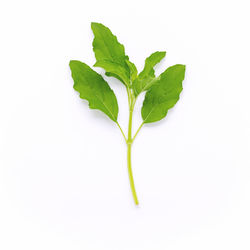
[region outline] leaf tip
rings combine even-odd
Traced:
[[[95,22],[91,22],[91,28],[92,28],[98,23]]]
[[[106,27],[101,23],[95,22],[91,22],[91,29],[94,31],[96,28],[100,27],[99,28],[103,27],[101,28]]]
[[[69,62],[69,66],[72,70],[72,65],[74,64],[75,60],[70,60]]]
[[[179,64],[180,67],[182,67],[184,72],[186,71],[186,65],[182,64]]]
[[[73,69],[71,68],[75,65],[77,65],[77,63],[82,63],[80,61],[76,60],[70,60],[69,65],[70,68]]]
[[[177,68],[181,69],[185,70],[186,69],[186,65],[182,64],[177,64],[170,67],[179,67]]]

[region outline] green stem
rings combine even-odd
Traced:
[[[133,197],[134,201],[136,205],[140,205],[139,204],[135,188],[133,176],[131,164],[131,148],[132,144],[131,143],[127,143],[127,157],[128,171],[130,184]]]
[[[135,100],[134,99],[133,94],[132,96],[130,90],[127,91],[130,93],[129,98],[129,118],[128,129],[127,148],[127,162],[129,179],[132,193],[135,204],[137,205],[139,204],[135,188],[134,180],[132,171],[131,160],[131,151],[133,139],[132,138],[132,120],[134,105]]]

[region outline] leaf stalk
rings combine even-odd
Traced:
[[[126,143],[127,143],[127,139],[119,123],[116,121],[116,123],[120,130],[124,138]]]

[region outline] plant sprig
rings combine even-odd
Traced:
[[[174,106],[179,99],[185,74],[185,65],[178,64],[168,68],[158,76],[155,76],[154,66],[158,63],[165,57],[166,51],[159,51],[155,52],[146,58],[143,70],[138,74],[137,68],[129,59],[125,52],[124,46],[118,42],[117,37],[113,35],[109,28],[99,23],[91,23],[91,27],[94,34],[93,49],[96,59],[95,67],[100,67],[104,69],[107,76],[116,78],[122,82],[125,86],[127,91],[129,108],[128,133],[126,136],[117,119],[119,110],[117,100],[113,91],[103,77],[84,63],[76,60],[70,60],[70,68],[72,73],[72,77],[74,81],[74,89],[80,93],[80,98],[87,100],[91,109],[98,109],[107,115],[110,119],[116,123],[124,138],[127,145],[127,164],[130,183],[132,193],[135,204],[139,204],[135,188],[131,164],[131,155],[132,145],[137,135],[144,124],[158,121],[164,118],[167,114],[168,110]],[[132,136],[133,111],[138,96],[146,90],[146,94],[141,111],[141,115],[143,120],[136,133]]]

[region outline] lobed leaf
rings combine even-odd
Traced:
[[[144,123],[150,123],[158,121],[164,118],[167,114],[168,110],[174,106],[177,102],[179,100],[179,96],[182,90],[182,81],[184,80],[185,72],[185,65],[178,64],[170,67],[159,76],[159,78],[154,85],[150,88],[146,94],[141,111],[141,113]]]
[[[91,109],[97,109],[101,111],[107,115],[112,120],[116,122],[118,115],[118,105],[116,97],[114,93],[102,76],[93,70],[86,64],[76,60],[72,60],[69,65],[72,73],[72,77],[74,81],[74,89],[80,93],[80,98],[87,100]]]

